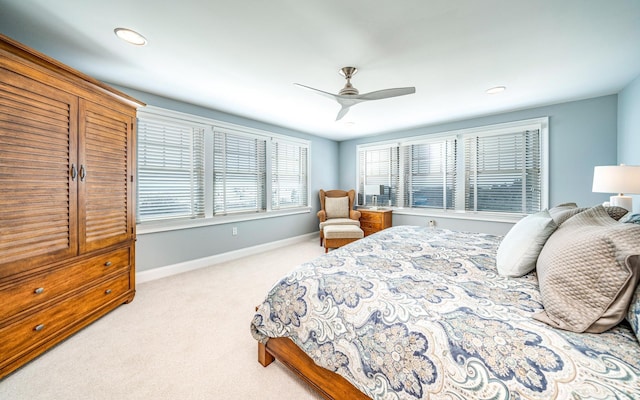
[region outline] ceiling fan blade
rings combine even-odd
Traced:
[[[296,83],[294,85],[310,90],[316,93],[332,99],[338,102],[342,106],[337,115],[336,121],[342,119],[347,113],[352,105],[356,104],[361,101],[355,96],[350,96],[338,95],[327,92],[304,85]]]
[[[348,112],[350,108],[350,106],[342,105],[342,106],[336,117],[336,121],[338,121],[344,117]]]
[[[415,87],[404,87],[400,88],[395,88],[387,89],[371,92],[356,96],[360,100],[376,100],[406,95],[415,93]]]
[[[294,85],[310,90],[316,93],[332,99],[336,100],[338,95],[337,95],[327,92],[317,89],[311,87],[296,83],[294,83]]]

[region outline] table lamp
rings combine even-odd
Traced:
[[[372,201],[373,205],[370,209],[377,209],[377,198],[381,193],[380,188],[382,187],[379,185],[374,185],[368,184],[370,185],[365,185],[365,204],[366,202],[366,195],[371,195],[372,197]]]
[[[630,211],[632,210],[632,198],[624,194],[640,194],[640,166],[629,166],[623,164],[611,166],[596,166],[594,169],[594,174],[592,191],[602,193],[619,193],[610,197],[610,205],[622,207]]]

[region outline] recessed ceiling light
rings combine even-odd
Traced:
[[[506,87],[504,86],[497,86],[486,90],[486,93],[489,94],[495,94],[500,93],[506,90]]]
[[[143,46],[147,44],[147,39],[139,33],[129,29],[125,28],[117,28],[113,31],[119,38],[131,44],[139,46]]]

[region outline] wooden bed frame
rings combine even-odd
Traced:
[[[343,377],[333,372],[319,366],[294,343],[291,339],[282,337],[283,338],[269,338],[266,344],[258,343],[258,362],[265,367],[272,363],[276,359],[286,366],[301,378],[327,400],[371,400]]]

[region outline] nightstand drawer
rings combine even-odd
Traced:
[[[364,230],[381,230],[383,229],[381,221],[362,221],[361,219],[361,228]]]
[[[392,210],[375,210],[359,209],[361,214],[360,219],[360,224],[361,228],[364,232],[365,236],[372,234],[392,226]]]
[[[359,210],[361,213],[360,221],[363,222],[363,221],[370,222],[378,222],[382,221],[382,214],[376,212]]]
[[[7,318],[29,308],[36,306],[56,297],[95,281],[103,277],[128,267],[130,258],[130,249],[126,247],[73,264],[53,269],[22,280],[19,285],[8,284],[4,285],[0,284],[0,320]]]

